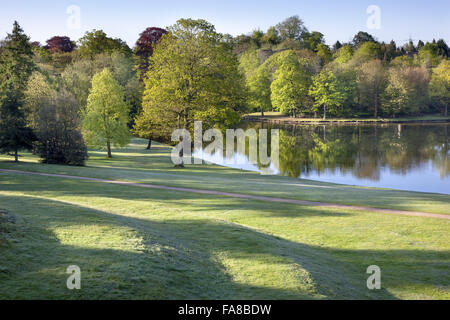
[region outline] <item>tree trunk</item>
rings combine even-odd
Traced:
[[[148,145],[146,149],[149,150],[151,150],[152,143],[152,139],[150,138],[149,137]]]
[[[448,105],[445,105],[444,116],[447,117],[448,115]]]
[[[112,158],[111,148],[111,144],[109,140],[107,142],[107,156],[108,158]]]
[[[326,120],[326,105],[324,105],[324,115],[323,120]]]
[[[376,119],[378,116],[378,93],[376,93],[375,96],[375,107],[374,105],[375,109],[374,116]]]
[[[20,161],[18,159],[18,150],[16,149],[14,155],[15,159],[15,163],[16,162]]]
[[[264,111],[265,110],[261,109],[261,116],[264,117]]]
[[[296,118],[296,109],[293,109],[293,118]]]

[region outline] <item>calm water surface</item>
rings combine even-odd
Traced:
[[[450,173],[449,124],[432,123],[428,124],[391,124],[369,125],[325,125],[271,126],[258,123],[245,123],[240,126],[244,129],[253,128],[280,129],[280,161],[277,167],[271,166],[270,171],[275,174],[320,181],[362,186],[388,188],[404,190],[450,194]],[[251,164],[248,160],[248,154],[238,154],[236,151],[233,158],[243,160],[243,165],[227,165],[231,167],[254,171],[261,171],[263,166]],[[203,155],[202,159],[226,166],[222,155]]]

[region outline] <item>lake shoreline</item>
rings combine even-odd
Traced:
[[[304,118],[294,118],[283,116],[277,116],[271,115],[263,116],[251,115],[247,115],[242,117],[242,121],[247,122],[261,122],[266,123],[290,125],[303,124],[386,124],[393,123],[391,124],[414,123],[450,123],[450,117],[438,117],[438,116],[418,118],[397,118],[399,119],[391,118],[369,119],[340,119],[338,118],[322,120],[324,119]]]

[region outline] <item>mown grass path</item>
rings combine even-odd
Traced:
[[[442,219],[450,220],[450,215],[438,214],[422,212],[404,211],[398,210],[382,209],[360,206],[353,206],[319,202],[315,202],[299,200],[260,196],[207,190],[156,185],[102,179],[76,176],[43,173],[14,170],[0,169],[0,172],[12,173],[26,175],[32,175],[70,179],[77,180],[84,180],[112,184],[164,190],[199,194],[220,196],[243,199],[282,203],[286,203],[306,206],[335,208],[339,209],[372,212],[388,214],[423,217]]]

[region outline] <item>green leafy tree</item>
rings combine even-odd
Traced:
[[[311,32],[304,32],[302,36],[303,40],[303,45],[304,47],[313,51],[316,51],[319,45],[321,44],[325,44],[325,41],[324,36],[322,33],[315,31]]]
[[[352,58],[354,54],[354,50],[352,46],[348,45],[343,45],[334,55],[334,61],[336,64],[343,65],[349,62]]]
[[[26,87],[29,77],[36,68],[33,58],[33,49],[29,41],[29,37],[24,32],[16,20],[14,23],[12,33],[7,35],[0,50],[0,100],[2,95],[6,95],[8,91],[17,93],[20,99]]]
[[[94,76],[92,82],[92,87],[88,99],[83,121],[83,127],[86,141],[91,145],[97,147],[106,147],[108,158],[112,158],[111,149],[111,145],[118,147],[124,147],[130,142],[130,135],[128,126],[130,106],[125,101],[124,90],[108,69],[105,69]]]
[[[263,43],[267,43],[273,46],[279,44],[281,41],[280,37],[279,32],[276,27],[270,27],[262,39]]]
[[[67,91],[63,89],[59,91],[54,90],[49,98],[43,98],[44,101],[36,113],[35,129],[38,140],[36,144],[36,149],[41,158],[43,163],[56,164],[62,164],[78,166],[83,166],[87,157],[87,149],[81,131],[81,122],[76,99]]]
[[[438,67],[433,70],[433,74],[431,79],[429,88],[431,96],[439,100],[443,108],[443,112],[445,116],[448,116],[448,106],[450,102],[450,60],[443,60]]]
[[[338,112],[337,108],[342,106],[346,98],[345,94],[339,90],[339,84],[336,76],[330,71],[325,71],[325,70],[313,78],[313,82],[311,87],[309,93],[315,100],[315,105],[316,111],[319,107],[323,107],[324,121],[327,115],[327,110],[331,112]]]
[[[375,119],[378,116],[380,97],[384,86],[385,80],[385,74],[384,67],[381,60],[372,60],[362,65],[359,70],[357,79],[358,81],[358,87],[360,95],[360,103],[373,110]]]
[[[26,120],[17,95],[9,93],[2,99],[0,107],[0,153],[12,153],[16,163],[19,159],[18,151],[22,149],[31,150],[35,139],[32,129],[27,126]]]
[[[305,100],[308,94],[308,90],[310,83],[310,78],[296,55],[294,51],[286,51],[278,56],[278,68],[274,75],[274,80],[271,85],[271,97],[273,106],[279,111],[286,114],[292,113],[295,118],[297,111],[305,111]]]
[[[50,98],[53,93],[53,89],[47,78],[40,72],[34,72],[29,79],[25,92],[24,101],[24,108],[27,118],[28,122],[32,128],[36,127],[38,113],[40,109]]]
[[[426,111],[426,107],[428,103],[428,87],[430,79],[429,73],[425,67],[394,67],[389,70],[387,87],[383,94],[382,101],[383,101],[382,108],[385,113],[394,117],[399,114],[416,114],[422,111]]]
[[[232,126],[239,122],[240,114],[244,112],[246,103],[245,88],[245,80],[239,69],[239,63],[230,46],[222,41],[222,36],[216,32],[214,26],[203,20],[180,19],[174,26],[169,28],[169,33],[163,37],[150,59],[150,67],[145,80],[145,88],[143,100],[143,109],[161,110],[157,113],[162,119],[164,116],[168,128],[180,128],[191,129],[195,120],[204,121],[204,127],[209,127],[215,124],[221,124],[227,126]]]
[[[80,57],[92,59],[96,55],[102,53],[111,53],[117,51],[122,53],[130,57],[132,55],[132,51],[129,47],[123,40],[119,39],[115,39],[107,37],[106,33],[101,30],[94,30],[90,32],[87,32],[83,37],[79,39],[79,47],[78,52]]]
[[[268,111],[272,109],[271,94],[271,81],[272,74],[265,64],[259,67],[247,80],[247,86],[249,90],[248,101],[250,106],[255,109],[259,110],[264,117],[264,112]]]
[[[298,15],[287,18],[276,26],[279,34],[282,41],[289,40],[300,41],[303,33],[307,31],[306,27],[304,26],[304,22],[300,19]]]
[[[354,37],[352,42],[355,47],[358,48],[363,44],[368,42],[372,42],[374,43],[376,42],[375,38],[371,35],[369,33],[360,31]]]
[[[27,125],[26,117],[23,108],[23,98],[28,79],[35,67],[33,59],[33,50],[28,38],[23,31],[17,22],[14,22],[12,34],[8,34],[1,47],[0,54],[0,153],[13,153],[16,163],[18,160],[18,152],[22,149],[31,150],[34,137],[33,131]]]
[[[355,65],[360,65],[366,62],[376,59],[380,59],[382,58],[381,47],[378,43],[370,42],[366,42],[362,44],[361,44],[359,48],[356,51],[354,55],[353,60]]]

